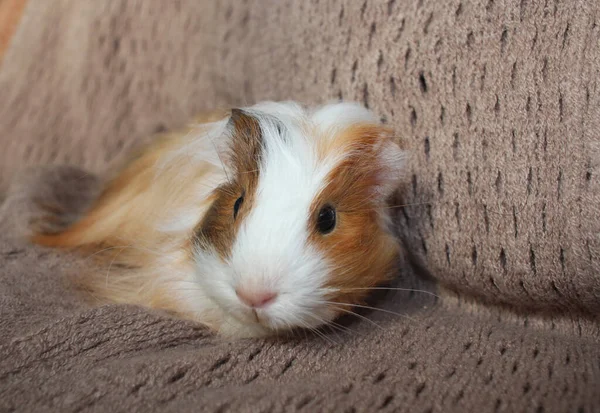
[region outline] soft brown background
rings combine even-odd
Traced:
[[[410,314],[412,320],[382,312],[364,314],[383,330],[362,319],[349,325],[353,333],[330,337],[336,345],[317,337],[283,342],[221,343],[195,326],[132,308],[113,306],[88,310],[59,280],[78,263],[28,246],[4,234],[0,297],[2,344],[0,348],[0,409],[22,407],[63,411],[141,408],[240,411],[238,404],[250,403],[249,411],[372,411],[377,408],[406,411],[592,411],[599,404],[600,362],[597,313],[600,308],[598,136],[600,118],[598,89],[600,5],[593,1],[330,1],[112,1],[94,2],[30,0],[0,69],[0,191],[7,199],[2,212],[4,233],[22,217],[31,196],[58,196],[84,176],[80,172],[43,170],[38,177],[18,178],[16,171],[27,165],[69,163],[99,174],[137,142],[158,131],[180,125],[198,111],[219,106],[249,104],[262,99],[294,99],[313,104],[339,97],[363,102],[393,125],[412,151],[406,204],[416,204],[399,210],[399,228],[416,260],[441,283],[442,298],[434,303],[422,294],[384,296],[378,307]],[[403,265],[400,286],[421,285],[408,265]]]

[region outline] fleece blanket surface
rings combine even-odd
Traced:
[[[162,411],[255,412],[303,411],[368,412],[376,411],[453,412],[477,411],[592,412],[600,409],[600,221],[599,136],[600,4],[594,1],[438,1],[352,0],[312,1],[238,0],[210,1],[113,0],[98,2],[27,0],[13,3],[21,19],[2,32],[6,49],[0,65],[0,381],[0,411]],[[382,310],[362,311],[321,332],[284,339],[228,341],[214,337],[198,325],[137,307],[114,305],[88,307],[66,282],[66,274],[86,270],[87,261],[31,246],[22,239],[24,228],[36,218],[36,201],[64,210],[66,221],[92,198],[104,176],[129,150],[159,132],[179,126],[201,111],[287,98],[313,104],[340,98],[361,101],[392,126],[411,152],[403,208],[398,208],[398,228],[410,257],[399,265],[396,287],[423,291],[392,291],[374,297],[373,305]]]

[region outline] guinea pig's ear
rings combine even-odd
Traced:
[[[379,138],[376,143],[376,152],[380,167],[379,174],[379,191],[383,196],[388,197],[392,195],[402,184],[406,175],[406,162],[407,154],[402,145],[394,135],[390,128],[379,127]]]
[[[248,112],[242,109],[238,108],[232,108],[231,113],[227,126],[231,133],[238,137],[238,136],[245,137],[252,134],[252,133],[256,133],[256,128],[259,128],[258,120]]]
[[[235,128],[241,124],[239,123],[244,121],[248,116],[242,109],[238,108],[232,108],[231,113],[228,124],[228,127],[236,129]]]
[[[260,158],[260,154],[262,145],[262,132],[259,120],[255,115],[245,110],[233,108],[227,126],[229,133],[227,156],[228,164],[236,171],[250,171],[257,169],[256,161]]]

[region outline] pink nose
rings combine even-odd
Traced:
[[[264,307],[272,302],[276,299],[277,295],[275,292],[262,290],[256,291],[241,289],[236,289],[236,293],[239,299],[246,304],[251,307],[256,308]]]

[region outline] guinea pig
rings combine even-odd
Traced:
[[[224,336],[251,337],[278,334],[296,329],[315,328],[328,323],[364,300],[371,288],[391,279],[401,248],[392,230],[389,201],[402,179],[406,154],[389,129],[380,123],[375,114],[358,104],[341,102],[308,108],[294,102],[263,102],[247,108],[230,110],[214,121],[190,124],[185,131],[163,135],[139,152],[109,181],[93,204],[70,226],[57,233],[34,232],[31,239],[38,244],[92,255],[103,269],[80,276],[78,283],[101,302],[126,303],[160,309],[198,321]]]

